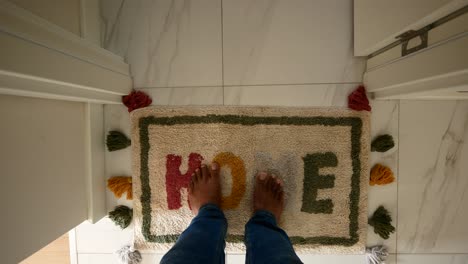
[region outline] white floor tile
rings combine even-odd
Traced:
[[[244,254],[230,254],[226,255],[226,264],[245,264],[246,255]]]
[[[286,85],[264,86],[241,86],[225,87],[224,96],[224,105],[263,105],[294,106],[347,106],[347,96],[356,88],[357,84],[317,84],[315,85]]]
[[[398,128],[399,106],[399,101],[374,101],[370,103],[372,107],[371,124],[371,140],[377,136],[385,134],[389,134],[393,136],[395,143],[395,147],[384,153],[375,152],[371,152],[370,159],[370,163],[371,167],[378,163],[387,166],[392,170],[398,180]],[[390,212],[393,220],[391,224],[397,228],[397,180],[393,183],[382,186],[369,186],[368,199],[368,213],[370,217],[381,204]],[[372,227],[368,225],[367,242],[367,246],[386,245],[391,253],[396,253],[396,233],[392,234],[388,240],[383,239],[375,233]]]
[[[134,87],[160,87],[218,85],[222,85],[221,5],[221,1],[217,0],[190,1],[140,0],[124,1],[104,0],[102,4],[102,18],[105,27],[103,39],[104,47],[124,57],[131,66],[131,71],[134,81]]]
[[[162,254],[149,254],[143,253],[142,256],[142,260],[141,264],[158,264],[161,260],[164,255]]]
[[[363,255],[299,255],[299,256],[303,263],[317,263],[338,264],[344,263],[353,264],[360,264],[365,263],[365,256]]]
[[[468,188],[468,162],[468,101],[402,101],[400,105],[400,135],[398,203],[398,253],[468,253],[468,206],[468,196],[465,192]]]
[[[132,243],[133,237],[133,226],[131,225],[122,231],[120,227],[116,226],[110,219],[106,217],[95,224],[91,224],[88,222],[84,222],[80,225],[76,227],[76,238],[77,254],[85,253],[87,254],[102,253],[112,253],[126,245]]]
[[[153,105],[223,105],[223,92],[222,87],[197,87],[195,88],[160,88],[140,89],[150,95],[153,99]]]
[[[78,263],[76,264],[114,264],[118,262],[113,254],[78,254]]]
[[[387,257],[387,261],[386,259],[385,264],[397,264],[397,255],[395,254],[391,254]]]
[[[464,254],[453,254],[455,255],[447,254],[398,254],[397,258],[398,264],[468,264],[468,255]]]
[[[310,263],[316,263],[339,264],[345,263],[350,264],[360,264],[365,263],[365,257],[362,255],[299,255],[300,258],[305,264]],[[88,254],[82,253],[78,255],[78,264],[116,264],[116,255],[108,253],[98,254]],[[142,264],[154,264],[159,263],[163,256],[162,254],[152,254],[142,253]],[[245,255],[226,255],[226,264],[245,264]],[[396,255],[390,255],[385,263],[388,264],[396,264]],[[466,264],[468,262],[420,262],[422,263],[433,264],[437,263],[456,264]],[[445,258],[435,258],[444,260],[452,258],[456,260],[462,260],[466,261],[467,259],[455,256],[448,256]],[[408,256],[401,258],[406,261]],[[415,263],[413,262],[403,262],[406,263]],[[416,256],[414,259],[420,256]]]
[[[302,262],[306,264],[311,263],[341,264],[343,263],[352,264],[360,264],[365,263],[365,255],[309,255],[301,254],[298,255]],[[236,255],[232,254],[226,256],[226,264],[245,264],[245,255]],[[396,264],[396,255],[392,254],[387,258],[386,264]]]
[[[230,85],[275,84],[326,83],[361,82],[365,64],[365,59],[353,57],[352,41],[353,24],[352,11],[352,0],[322,0],[318,1],[302,0],[265,0],[261,1],[253,0],[223,0],[223,23],[224,83]]]
[[[113,254],[78,254],[78,264],[113,264],[117,263],[117,259],[115,255]],[[159,263],[162,257],[162,255],[156,254],[142,254],[142,260],[141,264],[155,264]]]

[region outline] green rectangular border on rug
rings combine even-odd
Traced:
[[[143,235],[148,242],[163,243],[172,243],[176,241],[180,234],[156,235],[151,233],[151,223],[152,219],[151,212],[151,192],[148,163],[148,158],[150,147],[148,126],[153,125],[171,126],[185,124],[212,124],[216,123],[238,125],[252,126],[257,125],[287,125],[310,126],[318,125],[329,126],[351,126],[351,154],[352,166],[351,189],[349,196],[350,203],[349,226],[349,237],[342,237],[320,236],[313,237],[291,236],[290,238],[293,244],[309,244],[332,245],[351,246],[355,244],[359,241],[359,206],[361,167],[360,158],[361,146],[362,120],[358,117],[328,117],[316,116],[312,117],[290,116],[269,116],[265,117],[261,116],[229,115],[211,115],[199,116],[181,115],[183,116],[161,117],[149,116],[145,117],[141,117],[138,121],[140,144],[140,176],[142,193],[140,199],[142,207],[142,229]],[[244,236],[228,234],[226,240],[229,242],[242,242]]]

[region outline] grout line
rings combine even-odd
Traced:
[[[456,255],[460,255],[464,256],[464,255],[468,256],[468,253],[398,253],[398,255],[415,255],[413,256],[420,255],[440,255],[444,256],[443,255],[447,256]]]
[[[147,89],[173,89],[173,88],[177,89],[181,89],[200,88],[215,88],[222,87],[222,84],[218,85],[196,85],[178,86],[170,86],[172,87],[164,86],[156,86],[138,87],[134,87],[134,89],[140,89],[138,90]]]
[[[107,251],[102,251],[104,252],[86,252],[78,253],[78,255],[108,255],[115,256],[115,253]],[[141,255],[148,255],[159,256],[163,256],[167,253],[148,252],[141,252]]]
[[[417,256],[424,255],[428,256],[432,255],[441,256],[450,256],[454,255],[461,256],[468,256],[468,253],[399,253],[398,255],[410,255]],[[82,253],[77,253],[77,255],[115,255],[115,253],[109,252],[101,252],[103,253],[95,252],[84,252]],[[166,253],[147,252],[143,252],[140,254],[145,255],[162,256]],[[226,257],[229,256],[244,256],[247,254],[243,253],[226,253]],[[339,254],[339,256],[362,256],[362,254]],[[312,254],[299,254],[299,257],[305,255],[314,255]],[[331,255],[320,255],[323,256],[335,256],[338,254],[333,254]],[[389,255],[397,255],[396,253],[389,253]]]
[[[398,138],[398,142],[397,147],[398,147],[397,154],[397,195],[397,200],[396,221],[396,232],[395,237],[396,241],[395,243],[396,249],[395,247],[396,257],[396,264],[398,261],[398,256],[399,252],[398,248],[399,220],[399,194],[400,164],[400,134],[401,126],[400,128],[401,104],[401,100],[398,100],[398,135],[397,133]]]
[[[134,89],[162,89],[183,88],[204,88],[225,87],[249,87],[276,86],[297,86],[318,85],[330,85],[351,84],[362,84],[362,82],[344,82],[340,83],[292,83],[270,84],[250,84],[228,85],[223,84],[217,85],[197,85],[177,86],[173,86],[169,87],[165,86],[158,86],[138,87],[134,87]]]
[[[314,83],[274,83],[254,84],[237,84],[225,85],[223,86],[229,87],[248,86],[295,86],[314,85],[327,85],[346,84],[362,84],[362,82],[318,82]]]
[[[225,103],[225,92],[224,73],[224,23],[223,12],[224,14],[223,7],[223,0],[220,0],[221,6],[221,62],[222,70],[222,98],[223,106]]]
[[[78,258],[77,245],[77,241],[76,228],[72,228],[68,233],[69,239],[69,251],[70,263],[73,264],[78,264]]]

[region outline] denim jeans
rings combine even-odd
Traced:
[[[224,251],[227,228],[227,221],[223,213],[218,206],[211,204],[207,204],[200,208],[198,215],[193,219],[190,225],[181,235],[173,247],[166,254],[161,260],[161,264],[176,264],[189,263],[196,264],[200,263],[207,264],[221,264],[225,262],[225,255]],[[282,229],[278,227],[274,216],[269,211],[257,211],[245,226],[245,243],[247,248],[246,263],[251,264],[260,264],[264,263],[275,264],[291,264],[302,263],[295,253],[291,243],[287,235]]]

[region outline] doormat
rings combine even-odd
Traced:
[[[192,173],[201,163],[220,162],[224,212],[228,221],[228,234],[226,238],[226,252],[231,253],[242,253],[246,251],[243,242],[244,226],[252,214],[253,185],[257,171],[268,171],[284,180],[285,200],[285,209],[279,224],[288,234],[297,252],[306,253],[339,254],[364,253],[367,227],[367,189],[369,173],[368,158],[370,152],[369,133],[369,113],[337,108],[246,107],[153,107],[132,111],[132,153],[135,236],[135,248],[152,252],[165,252],[171,247],[193,218],[187,202],[187,189]]]

